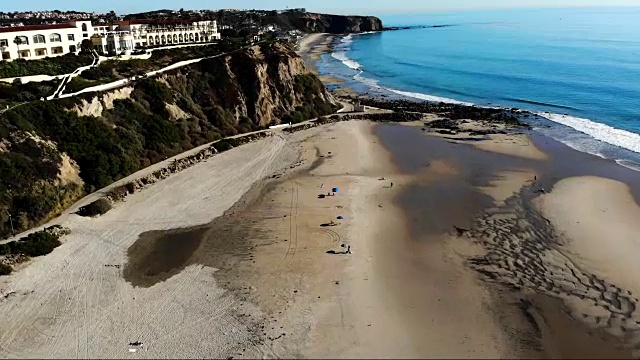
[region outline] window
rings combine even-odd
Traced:
[[[11,59],[10,53],[6,52],[3,52],[2,54],[2,58],[3,60],[7,60]],[[2,43],[0,39],[0,44]]]
[[[36,45],[37,44],[41,43],[39,44],[45,43],[45,37],[42,35],[34,35],[33,37],[33,41]]]
[[[87,30],[87,26],[84,22],[81,27],[83,32],[86,32]]]
[[[50,35],[50,42],[62,42],[60,34],[57,34],[55,33]]]
[[[68,34],[68,40],[71,41],[75,41],[75,37],[74,34]]]
[[[75,53],[77,51],[77,47],[74,45],[70,45],[69,50],[71,53]]]
[[[29,41],[27,37],[25,36],[18,36],[14,39],[14,43],[18,44],[19,45],[28,45],[29,43]]]
[[[0,47],[8,47],[8,40],[6,39],[0,39]]]

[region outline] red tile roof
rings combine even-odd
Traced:
[[[0,33],[20,32],[25,31],[49,30],[52,29],[63,29],[76,28],[70,24],[64,24],[60,24],[38,25],[19,26],[13,27],[0,27]]]

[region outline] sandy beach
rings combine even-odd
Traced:
[[[361,120],[339,121],[294,132],[274,130],[273,135],[214,156],[131,195],[101,217],[85,218],[69,212],[53,221],[72,230],[51,254],[33,259],[11,275],[0,278],[0,357],[41,358],[635,358],[640,347],[640,314],[637,308],[640,285],[634,253],[638,251],[640,180],[635,172],[600,158],[581,153],[530,131],[521,130],[477,136],[473,133],[506,128],[484,121],[467,121],[455,135],[428,129],[438,114],[425,115],[423,120],[398,124],[372,121],[366,118],[391,113],[377,110],[361,114]],[[298,47],[303,56],[326,51],[326,36],[321,34],[303,39]]]
[[[375,134],[377,125],[364,121],[349,121],[267,138],[241,147],[197,165],[128,198],[103,217],[92,219],[70,216],[61,224],[73,231],[52,255],[33,260],[25,269],[3,281],[3,299],[0,310],[5,321],[1,331],[3,357],[248,357],[414,357],[435,356],[493,357],[513,355],[494,317],[484,309],[493,305],[489,294],[477,281],[474,271],[464,266],[465,256],[481,249],[449,234],[419,240],[408,230],[402,209],[395,199],[412,181],[412,177],[399,171]],[[439,178],[454,175],[445,163],[426,172],[427,177]],[[143,341],[144,348],[130,354],[128,342]],[[328,197],[333,187],[340,191]]]

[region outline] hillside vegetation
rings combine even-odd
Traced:
[[[16,231],[21,231],[38,224],[57,214],[84,194],[105,186],[144,167],[202,144],[228,136],[263,128],[283,119],[297,121],[333,112],[335,108],[320,81],[307,70],[302,59],[283,44],[273,43],[253,47],[226,56],[206,60],[165,73],[159,77],[139,80],[129,87],[105,93],[93,93],[78,97],[48,101],[36,101],[5,112],[0,118],[0,236],[8,236],[11,230],[10,214]]]
[[[72,54],[67,54],[60,56],[34,60],[16,59],[12,61],[0,61],[0,78],[9,78],[36,75],[51,75],[53,76],[71,73],[79,67],[90,65],[93,61],[92,55],[87,52],[82,52],[78,55]]]
[[[104,61],[97,66],[83,71],[79,76],[72,78],[66,88],[67,92],[76,92],[85,88],[136,76],[141,76],[149,72],[159,70],[173,64],[187,60],[214,56],[237,50],[241,47],[240,43],[232,39],[228,39],[219,43],[209,45],[188,47],[169,49],[160,49],[152,51],[150,59],[141,59],[121,60],[113,59]]]

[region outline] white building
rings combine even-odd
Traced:
[[[71,22],[60,24],[11,27],[0,28],[0,52],[2,60],[12,60],[20,58],[27,59],[39,59],[50,56],[56,56],[71,53],[76,53],[80,51],[80,45],[83,39],[90,39],[93,34],[93,29],[90,21],[71,21]]]
[[[93,45],[96,50],[104,54],[127,54],[135,49],[153,46],[174,45],[215,41],[221,38],[216,21],[199,21],[179,19],[146,19],[142,20],[135,20],[121,21],[115,24],[98,26],[94,27]]]
[[[82,40],[90,39],[94,48],[100,53],[113,55],[122,53],[127,54],[137,48],[142,48],[150,46],[173,45],[217,41],[221,38],[216,21],[203,21],[180,19],[174,19],[152,20],[154,19],[122,21],[116,23],[92,26],[91,22],[87,20],[74,20],[67,23],[47,25],[0,27],[0,60],[29,59],[39,59],[47,57],[79,52]]]

